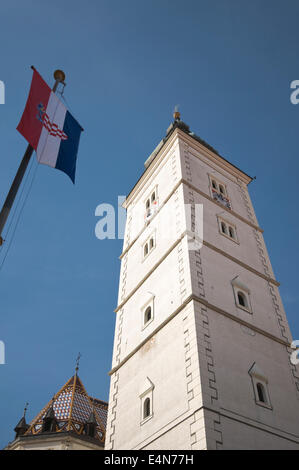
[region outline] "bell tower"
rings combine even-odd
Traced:
[[[257,221],[248,191],[252,178],[221,156],[218,152],[190,130],[177,111],[165,137],[146,161],[144,172],[125,200],[127,218],[121,265],[111,378],[108,419],[105,449],[203,450],[208,449],[299,449],[299,428],[298,373],[290,361],[291,335],[263,237],[263,231]]]

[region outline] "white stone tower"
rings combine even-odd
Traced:
[[[176,113],[165,138],[145,163],[145,171],[126,199],[127,221],[121,264],[118,305],[117,309],[106,442],[105,449],[299,449],[299,426],[298,375],[290,360],[291,335],[269,258],[247,189],[252,178],[219,155],[214,149],[189,130],[188,126],[180,120],[180,114]],[[196,208],[203,204],[203,247],[195,250],[190,235],[190,204],[191,208],[191,230],[194,230]]]

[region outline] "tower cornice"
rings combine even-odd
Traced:
[[[180,138],[191,147],[193,147],[195,151],[200,151],[204,156],[208,157],[210,161],[216,164],[218,169],[221,168],[226,171],[232,176],[237,178],[247,185],[254,179],[251,177],[219,154],[213,151],[195,138],[179,129],[175,129]]]
[[[205,299],[191,293],[177,309],[176,309],[160,324],[131,351],[117,364],[107,373],[111,376],[116,372],[138,351],[154,336],[168,323],[176,316],[191,302],[195,302],[223,316],[228,318],[236,323],[240,324],[261,335],[269,339],[286,347],[290,348],[290,342],[273,334],[265,329],[261,328],[254,324],[246,321],[239,317],[209,302]]]
[[[127,296],[120,302],[114,311],[116,313],[121,309],[134,294],[139,288],[151,275],[161,264],[183,239],[189,235],[187,231],[183,231],[177,239],[168,249],[154,265],[149,271],[138,283],[135,288],[131,290]],[[220,249],[207,241],[203,240],[203,245],[229,259],[255,275],[261,278],[279,288],[280,283],[275,279],[257,270],[226,252]]]
[[[197,152],[202,154],[208,160],[206,163],[210,164],[214,169],[216,164],[219,171],[219,167],[226,172],[232,177],[240,180],[247,185],[254,179],[248,175],[219,154],[212,150],[212,146],[208,148],[203,142],[205,141],[200,141],[195,137],[176,127],[162,142],[157,146],[158,150],[135,185],[129,193],[124,202],[122,207],[126,208],[146,182],[151,176],[155,169],[163,159],[166,154],[174,143],[176,139],[179,139],[187,144]],[[194,155],[198,158],[201,158],[197,155]]]

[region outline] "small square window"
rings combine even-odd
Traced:
[[[155,233],[152,233],[143,245],[142,252],[143,250],[143,259],[145,259],[151,252],[155,247]]]
[[[236,227],[235,225],[227,220],[226,220],[219,216],[217,216],[218,220],[219,230],[220,234],[223,235],[229,239],[239,244]]]
[[[157,188],[157,185],[154,190],[152,190],[145,200],[145,213],[144,220],[145,218],[145,223],[149,223],[149,222],[152,217],[156,212],[158,208]]]
[[[226,185],[213,176],[209,174],[211,195],[213,199],[228,208],[231,209],[231,203],[228,196]]]

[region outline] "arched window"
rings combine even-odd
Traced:
[[[238,302],[240,306],[247,307],[247,300],[245,294],[239,291],[238,291],[237,295],[238,299]]]
[[[224,187],[221,185],[219,185],[219,189],[220,193],[224,195],[225,193]]]
[[[216,180],[212,180],[212,187],[217,190],[217,183],[214,181]]]
[[[150,416],[151,413],[150,398],[146,398],[143,405],[143,419],[145,419]]]
[[[148,323],[152,318],[152,311],[151,306],[148,306],[145,311],[144,316],[144,324]]]
[[[230,237],[234,239],[235,237],[234,229],[230,226],[229,227],[229,233]]]
[[[264,387],[261,383],[257,383],[256,385],[258,396],[258,400],[261,402],[266,403],[266,395]]]
[[[149,198],[146,202],[146,209],[149,209],[150,207],[150,202]]]
[[[150,240],[150,248],[151,250],[154,246],[154,241],[152,237]]]
[[[227,230],[226,225],[224,222],[221,222],[221,229],[224,234],[227,234]]]
[[[154,191],[151,196],[151,201],[154,202],[156,198],[155,193]]]
[[[144,247],[144,255],[145,257],[148,253],[148,244],[146,243]]]

